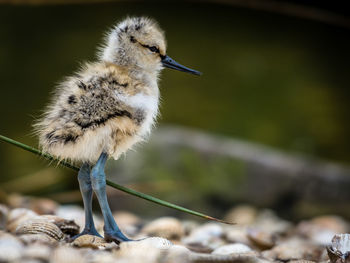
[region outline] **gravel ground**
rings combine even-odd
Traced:
[[[199,223],[196,221],[182,220],[172,217],[163,217],[150,221],[146,221],[134,214],[123,211],[115,211],[114,215],[120,227],[128,237],[138,240],[119,244],[105,242],[103,238],[88,235],[82,236],[72,241],[71,237],[79,233],[84,223],[84,211],[80,206],[74,206],[60,205],[50,199],[33,198],[13,195],[8,198],[7,204],[0,204],[0,262],[103,262],[139,262],[146,263],[157,262],[161,263],[172,262],[278,262],[350,262],[350,251],[349,222],[335,215],[326,215],[302,221],[296,224],[278,218],[274,212],[269,210],[259,210],[250,206],[238,206],[227,212],[225,219],[238,223],[234,225],[228,225],[212,222]],[[95,216],[95,222],[99,232],[103,235],[103,222],[99,216]]]

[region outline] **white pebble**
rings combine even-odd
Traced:
[[[251,248],[243,244],[237,243],[235,244],[230,244],[219,247],[215,249],[212,253],[212,254],[219,255],[227,255],[239,253],[246,253],[251,251]]]

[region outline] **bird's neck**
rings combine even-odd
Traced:
[[[160,71],[160,69],[158,70],[147,69],[137,66],[139,65],[124,63],[127,61],[122,60],[120,61],[116,59],[113,62],[109,61],[104,61],[105,63],[112,64],[116,65],[125,69],[128,73],[130,77],[134,79],[139,81],[149,87],[153,94],[158,95],[159,91],[158,86],[158,79]]]
[[[156,86],[157,89],[157,82],[159,73],[155,71],[148,71],[141,68],[134,67],[130,67],[129,70],[131,77],[140,81],[143,83],[144,83],[149,86]]]

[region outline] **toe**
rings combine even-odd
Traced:
[[[114,242],[118,244],[122,242],[134,241],[131,239],[130,239],[124,235],[121,231],[116,231],[118,232],[111,233],[105,232],[104,239],[109,242]]]

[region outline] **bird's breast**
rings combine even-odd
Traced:
[[[118,93],[116,94],[118,99],[119,100],[129,107],[133,109],[135,113],[138,113],[142,115],[142,118],[140,118],[138,133],[139,136],[145,136],[150,132],[153,125],[158,114],[159,95],[155,94],[151,95],[140,92],[134,95],[127,95]]]

